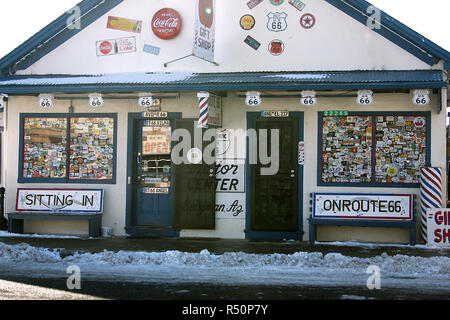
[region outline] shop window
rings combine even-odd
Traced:
[[[34,182],[50,183],[54,182],[71,183],[115,183],[116,125],[117,115],[62,115],[43,115],[27,114],[21,116],[21,133],[19,183]]]
[[[420,169],[430,164],[430,114],[426,112],[422,113],[415,112],[407,113],[374,113],[351,113],[345,116],[326,116],[319,112],[319,166],[318,185],[361,186],[379,186],[388,187],[409,186],[416,187],[420,182]]]

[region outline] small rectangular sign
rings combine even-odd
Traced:
[[[302,1],[298,0],[289,0],[289,4],[290,4],[300,11],[302,11],[305,7],[306,6]]]
[[[289,111],[262,111],[262,116],[265,117],[289,117]]]
[[[332,110],[334,111],[324,111],[324,116],[346,116],[348,115],[348,111],[336,110]]]
[[[146,111],[142,113],[142,117],[147,118],[167,118],[168,116],[168,112],[160,111]]]
[[[141,33],[142,27],[142,23],[144,23],[140,20],[134,20],[130,19],[111,16],[108,16],[107,28],[112,29],[137,33]]]
[[[250,36],[247,36],[244,40],[244,42],[255,50],[256,50],[260,47],[261,43],[257,41],[257,40]]]
[[[426,210],[427,220],[427,245],[430,246],[446,247],[450,247],[450,208],[429,208]]]
[[[220,96],[218,96],[210,94],[209,102],[208,107],[208,124],[212,126],[221,127],[222,125],[222,100]]]
[[[147,120],[145,121],[144,122],[144,126],[151,127],[155,126],[159,127],[162,126],[170,126],[170,120]]]
[[[74,212],[85,213],[89,212],[94,213],[101,213],[103,210],[103,189],[57,189],[35,188],[17,188],[16,211],[31,211],[54,212]]]
[[[151,45],[145,44],[143,48],[143,51],[147,53],[149,53],[155,55],[159,55],[160,51],[160,49],[161,48],[157,47]]]
[[[101,40],[96,42],[97,56],[107,56],[126,53],[136,52],[136,37],[128,37],[126,38],[115,39],[105,40]]]
[[[249,0],[251,1],[247,2],[247,7],[248,5],[249,9],[252,9],[264,1],[262,0]]]
[[[390,220],[411,220],[413,209],[413,196],[410,194],[361,194],[327,193],[314,193],[313,202],[313,217],[318,218],[329,218],[372,219],[381,220],[385,219]]]
[[[169,188],[159,188],[149,187],[145,187],[143,191],[144,193],[149,194],[168,194],[169,192]]]

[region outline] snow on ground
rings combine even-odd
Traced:
[[[29,238],[58,239],[80,239],[80,237],[76,236],[63,235],[43,234],[24,234],[10,233],[6,231],[0,231],[0,237],[4,237],[25,238]]]
[[[290,254],[252,254],[240,252],[228,252],[218,255],[212,254],[206,249],[198,253],[181,252],[176,250],[161,252],[104,251],[99,253],[78,253],[62,258],[57,249],[36,248],[27,244],[11,245],[0,243],[0,275],[13,270],[18,274],[32,274],[37,277],[67,277],[66,268],[71,265],[79,265],[83,277],[116,281],[177,283],[184,282],[234,284],[269,284],[302,286],[307,285],[330,286],[351,286],[366,287],[366,281],[373,273],[367,273],[368,266],[375,265],[379,267],[383,287],[414,288],[418,290],[437,290],[450,293],[450,258],[441,256],[433,257],[408,256],[399,254],[391,256],[385,253],[375,257],[363,258],[345,256],[339,253],[301,252]]]

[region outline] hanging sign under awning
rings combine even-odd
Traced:
[[[195,16],[195,33],[193,51],[193,55],[211,62],[214,62],[215,38],[215,21],[214,17],[215,13],[215,0],[197,0],[197,4]]]

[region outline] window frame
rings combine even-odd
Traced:
[[[19,122],[19,150],[18,173],[18,183],[54,183],[77,184],[116,184],[117,156],[117,143],[118,115],[117,113],[20,113]],[[70,169],[70,122],[71,118],[113,118],[114,123],[113,142],[113,172],[112,179],[108,180],[98,179],[100,180],[90,179],[69,179]],[[23,172],[24,154],[23,150],[24,146],[24,124],[25,118],[67,118],[66,138],[66,173],[64,178],[29,178],[23,177]]]
[[[420,183],[387,183],[375,182],[376,152],[376,116],[422,116],[426,117],[426,142],[425,167],[429,167],[431,163],[431,111],[378,111],[356,112],[349,111],[347,116],[371,116],[372,126],[373,130],[372,135],[371,166],[372,176],[372,182],[368,183],[350,182],[322,182],[322,164],[323,166],[322,149],[323,123],[324,111],[318,112],[318,130],[317,153],[317,186],[355,187],[395,188],[416,188],[420,187]]]

